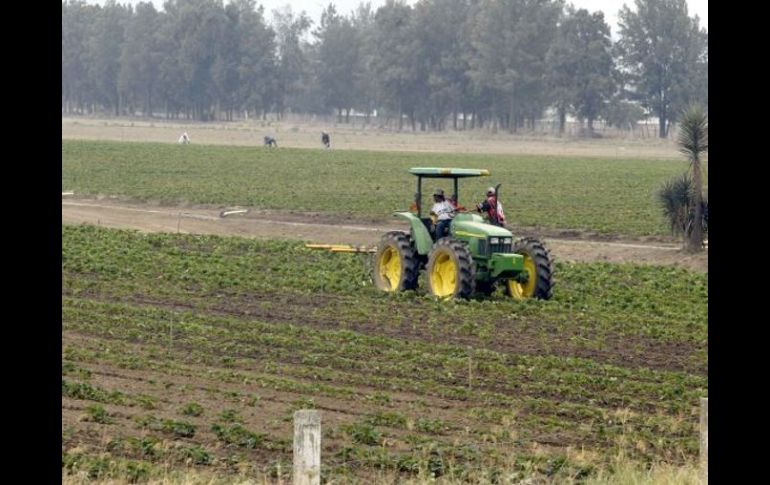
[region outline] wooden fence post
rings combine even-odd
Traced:
[[[318,410],[299,410],[294,413],[293,480],[293,485],[320,485],[320,479],[321,422],[320,414]]]

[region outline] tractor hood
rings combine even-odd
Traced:
[[[512,237],[512,233],[506,229],[482,222],[468,220],[456,219],[452,225],[452,231],[453,235],[469,237],[485,238],[492,237]]]

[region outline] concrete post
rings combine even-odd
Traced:
[[[320,485],[320,461],[321,439],[321,420],[319,410],[299,410],[294,413],[293,481],[293,485]]]
[[[704,485],[708,485],[708,398],[700,398],[700,464]]]

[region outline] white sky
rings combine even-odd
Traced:
[[[329,3],[333,3],[341,14],[346,15],[353,11],[364,0],[257,0],[257,3],[265,7],[267,21],[272,21],[272,11],[287,4],[291,5],[293,11],[297,13],[304,10],[314,22],[314,27],[320,20],[321,12]],[[625,3],[633,8],[634,0],[565,0],[579,8],[584,8],[590,11],[603,10],[605,18],[611,28],[613,38],[617,37],[617,13]],[[708,0],[687,0],[689,16],[698,15],[700,19],[700,25],[708,30]],[[387,0],[368,0],[374,10],[385,4]],[[122,4],[138,4],[140,0],[116,0]],[[162,9],[163,0],[151,0],[158,10]],[[85,0],[89,3],[105,4],[105,0]],[[406,0],[410,4],[414,4],[417,0]]]

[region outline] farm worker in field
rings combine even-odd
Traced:
[[[180,137],[178,141],[178,144],[190,144],[190,140],[187,132],[184,132]]]
[[[278,147],[277,141],[273,137],[269,136],[265,136],[264,139],[264,144],[265,146],[274,147]]]
[[[484,212],[487,214],[489,223],[501,227],[505,225],[505,218],[502,205],[497,199],[496,192],[494,187],[489,187],[486,193],[487,199],[477,205],[477,210],[480,212]]]
[[[436,218],[436,240],[449,235],[449,230],[451,221],[455,214],[454,207],[445,198],[443,189],[438,189],[433,193],[434,200],[434,204],[431,209],[430,214]]]
[[[329,149],[330,147],[330,137],[328,133],[322,132],[322,135],[321,140],[326,149]]]

